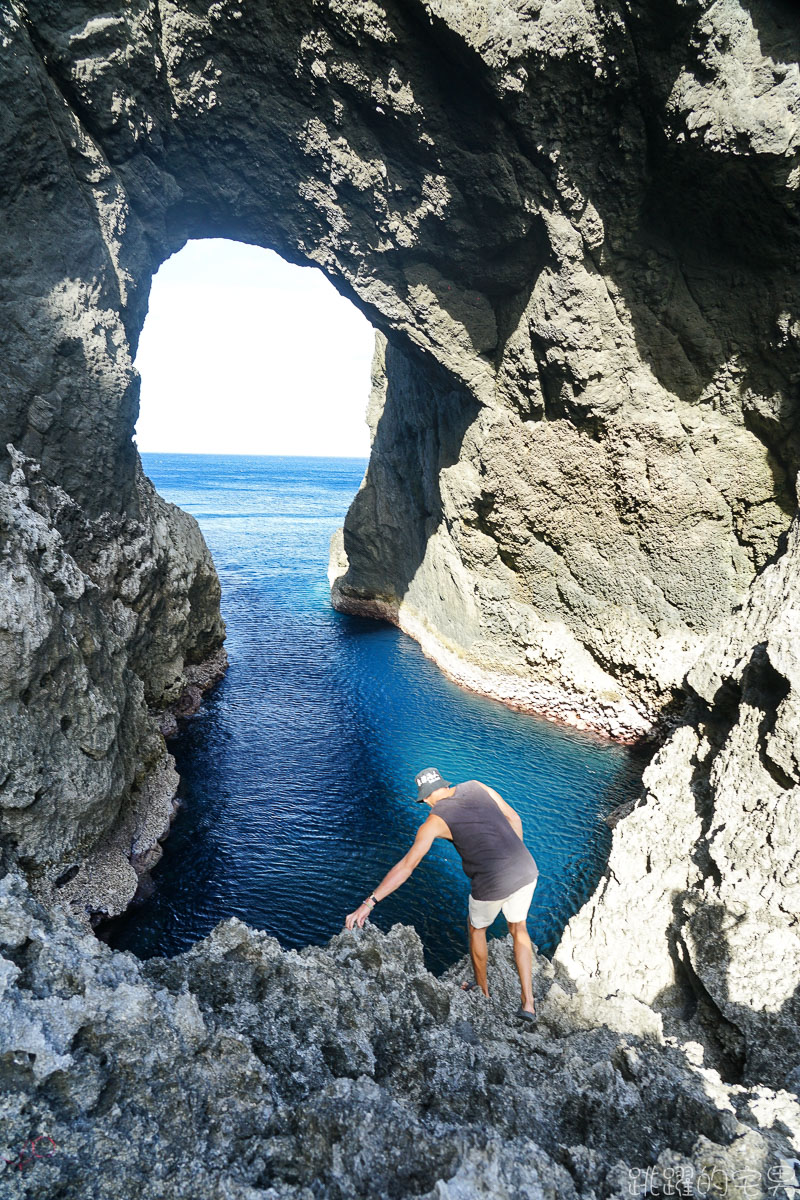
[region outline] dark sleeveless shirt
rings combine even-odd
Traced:
[[[462,858],[463,869],[471,881],[471,894],[475,900],[503,900],[515,891],[538,878],[538,869],[532,856],[484,785],[476,780],[458,783],[453,795],[437,802],[433,807],[434,814],[442,818],[448,826],[456,849]]]

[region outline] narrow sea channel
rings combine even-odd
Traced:
[[[155,892],[101,931],[112,946],[146,957],[179,953],[230,915],[271,933],[286,947],[325,943],[408,847],[428,809],[414,803],[413,774],[422,767],[435,764],[450,781],[479,778],[495,787],[522,815],[527,843],[538,863],[540,876],[529,919],[530,936],[544,954],[551,954],[567,921],[591,893],[605,865],[612,837],[603,817],[637,791],[646,759],[642,753],[514,711],[465,691],[446,679],[411,640],[387,624],[345,616],[331,609],[326,575],[328,545],[364,475],[365,460],[143,454],[144,467],[162,495],[198,518],[221,577],[230,666],[227,676],[171,745],[182,779],[180,808],[153,876]],[[408,882],[377,908],[372,920],[384,930],[397,922],[414,924],[422,939],[430,969],[439,972],[466,952],[467,881],[453,846],[438,842]],[[492,932],[506,934],[502,916]]]

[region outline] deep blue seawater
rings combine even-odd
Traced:
[[[415,803],[413,777],[420,768],[435,764],[450,781],[478,778],[495,787],[519,812],[540,873],[529,920],[530,935],[543,953],[551,954],[567,921],[593,890],[607,859],[611,837],[603,816],[636,793],[645,761],[641,753],[513,710],[462,689],[445,678],[412,640],[385,623],[341,615],[331,608],[326,574],[329,543],[363,477],[365,460],[143,454],[144,467],[162,496],[196,516],[220,573],[230,666],[226,677],[170,746],[180,771],[182,803],[153,874],[155,892],[101,932],[111,945],[147,957],[180,953],[225,918],[235,916],[275,936],[286,948],[325,943],[409,846],[429,809]],[[376,908],[371,919],[384,930],[398,922],[414,924],[422,939],[429,967],[438,972],[466,953],[467,880],[453,845],[438,840],[407,883]],[[507,930],[501,915],[492,930],[501,937]]]

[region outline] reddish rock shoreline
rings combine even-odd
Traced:
[[[431,630],[402,607],[386,599],[357,597],[338,587],[335,580],[332,589],[332,604],[336,610],[347,614],[388,621],[417,642],[425,655],[451,680],[470,691],[501,702],[512,708],[580,731],[605,737],[625,745],[636,746],[656,741],[658,724],[644,720],[627,704],[623,713],[621,705],[604,705],[594,702],[587,696],[572,695],[553,684],[490,670],[471,662],[443,644]]]

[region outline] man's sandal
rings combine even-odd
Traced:
[[[480,985],[475,981],[464,981],[461,985],[461,990],[467,992],[475,990],[480,988]]]
[[[516,1016],[531,1024],[536,1023],[538,1019],[538,1014],[535,1012],[532,1013],[525,1010],[521,1004],[516,1013]]]

